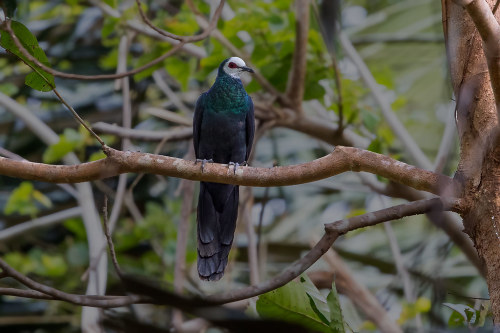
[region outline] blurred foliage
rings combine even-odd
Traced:
[[[48,208],[52,208],[52,203],[49,198],[39,191],[35,189],[31,182],[23,181],[17,188],[12,191],[4,208],[4,213],[8,215],[16,213],[22,215],[28,215],[34,219],[39,212],[40,208],[40,204]]]
[[[406,330],[415,329],[418,314],[425,328],[454,329],[491,326],[487,303],[476,304],[468,298],[487,295],[486,285],[475,269],[442,231],[430,224],[423,215],[392,224],[417,297],[416,303],[407,303],[383,227],[366,228],[349,234],[336,241],[336,249],[352,269],[358,282],[368,287],[398,323]],[[387,42],[356,43],[357,37],[378,38],[381,34],[411,36],[424,34],[442,37],[439,3],[430,1],[346,0],[341,5],[343,28],[366,62],[398,117],[431,160],[435,157],[446,121],[450,115],[450,91],[443,43]],[[128,70],[142,66],[171,49],[170,44],[129,30],[127,24],[140,18],[134,1],[114,0],[101,1],[120,13],[120,17],[107,16],[87,2],[75,0],[35,1],[19,0],[12,16],[17,22],[12,24],[23,43],[36,47],[34,57],[60,71],[90,75],[116,72],[119,40],[126,32],[131,37],[127,65]],[[253,190],[252,222],[257,225],[262,211],[262,242],[266,249],[262,277],[266,279],[280,272],[310,247],[310,236],[323,234],[323,224],[385,207],[385,202],[352,172],[318,182],[297,186]],[[130,194],[137,208],[135,215],[124,209],[112,234],[122,270],[172,283],[178,229],[183,201],[177,190],[180,181],[146,174]],[[20,121],[0,107],[0,146],[32,161],[58,163],[71,151],[83,162],[105,157],[95,141],[73,118],[51,93],[36,91],[25,85],[25,77],[36,74],[17,55],[3,31],[0,44],[14,55],[0,49],[0,91],[25,106],[59,134],[59,142],[47,147]],[[217,27],[227,40],[249,56],[253,64],[276,89],[285,92],[295,45],[295,18],[293,0],[231,0]],[[133,128],[144,130],[166,130],[179,125],[152,116],[144,110],[151,105],[173,111],[189,119],[192,115],[182,110],[158,88],[151,76],[156,69],[163,74],[166,82],[187,108],[192,110],[197,97],[211,85],[220,61],[234,54],[214,37],[190,45],[196,52],[182,52],[132,77]],[[67,292],[85,293],[85,284],[81,279],[89,264],[86,230],[80,218],[72,218],[57,226],[32,232],[0,245],[1,256],[22,273]],[[350,300],[336,294],[335,288],[318,291],[307,277],[260,297],[255,306],[259,315],[299,320],[322,331],[362,331],[376,330],[354,306]],[[411,163],[351,61],[336,51],[340,75],[343,115],[347,129],[366,139],[371,150]],[[55,185],[0,177],[0,229],[77,205],[76,199]],[[316,16],[312,14],[308,42],[304,108],[306,115],[324,122],[336,123],[340,114],[331,53],[327,52]],[[77,81],[50,78],[65,98],[89,124],[97,122],[121,123],[122,94],[114,89],[112,81]],[[331,149],[304,134],[281,128],[275,128],[263,135],[256,145],[253,165],[267,167],[305,162],[325,155]],[[195,206],[191,212],[186,264],[186,289],[193,293],[213,293],[248,284],[247,239],[243,231],[236,235],[226,276],[221,283],[200,283],[196,273]],[[143,9],[156,26],[180,35],[200,33],[196,19],[184,1],[143,1]],[[94,182],[96,205],[101,208],[104,192],[112,199],[116,186],[116,178]],[[40,303],[51,305],[43,315],[79,314],[80,308],[60,302]],[[184,157],[190,142],[167,142],[160,150],[161,154]],[[255,79],[245,87],[255,100],[267,102],[266,93]],[[131,150],[151,152],[158,148],[158,143],[133,140]],[[194,0],[194,4],[207,19],[213,10],[206,1]],[[148,312],[151,320],[165,325],[165,309]],[[455,146],[444,172],[449,175],[455,171],[457,151]],[[109,273],[108,286],[110,293],[121,293],[117,278]],[[120,146],[120,137],[101,135],[106,144]],[[321,260],[310,269],[330,269]],[[138,175],[128,175],[128,186],[133,183]],[[10,299],[1,298],[0,303],[9,305]],[[51,327],[36,332],[56,332]],[[68,323],[63,332],[75,324]]]

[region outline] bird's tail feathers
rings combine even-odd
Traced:
[[[201,182],[197,215],[198,253],[198,261],[197,265],[200,278],[204,280],[215,281],[219,280],[224,274],[224,270],[227,265],[229,252],[233,241],[238,209],[239,191],[239,187],[234,185],[218,184]]]

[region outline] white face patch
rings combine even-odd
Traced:
[[[239,67],[245,67],[246,65],[244,61],[241,58],[237,57],[231,57],[226,63],[223,68],[224,72],[231,76],[235,78],[240,78],[240,75],[243,70]]]

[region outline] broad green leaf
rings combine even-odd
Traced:
[[[455,311],[452,314],[449,319],[448,325],[451,327],[461,327],[471,325],[475,323],[477,316],[479,312],[469,306],[463,304],[443,303],[443,305]]]
[[[274,318],[296,323],[300,324],[311,330],[319,332],[332,332],[329,326],[322,321],[311,305],[309,297],[302,283],[292,281],[282,287],[267,293],[260,296],[256,304],[257,311],[262,318]]]
[[[18,57],[34,71],[25,77],[25,84],[34,89],[45,92],[53,90],[56,87],[53,75],[50,74],[42,69],[33,62],[28,60],[20,51],[7,31],[3,30],[0,35],[0,45],[7,50]],[[11,28],[23,46],[32,56],[45,65],[49,66],[48,59],[44,52],[40,47],[36,38],[22,23],[15,21],[11,21]]]
[[[330,316],[330,311],[325,298],[319,291],[309,278],[308,276],[304,274],[300,277],[300,281],[305,290],[307,295],[309,298],[310,304],[314,311],[323,322],[328,325],[330,320],[326,319]]]
[[[338,296],[334,280],[332,284],[332,289],[327,297],[327,302],[330,312],[330,326],[333,332],[341,333],[345,332],[344,328],[344,324],[341,307],[338,298]]]

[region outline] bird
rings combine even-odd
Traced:
[[[239,165],[247,163],[252,147],[255,129],[254,108],[252,100],[244,88],[240,76],[243,72],[254,73],[253,69],[249,68],[240,57],[231,57],[221,62],[215,81],[209,90],[201,94],[196,103],[193,124],[193,141],[196,159],[201,162],[202,173],[205,163],[211,162],[234,165],[234,173]],[[217,281],[221,279],[228,261],[228,257],[233,241],[238,211],[239,189],[238,185],[204,182],[200,182],[200,187],[197,210],[197,238],[198,252],[197,267],[200,279],[211,281]]]

